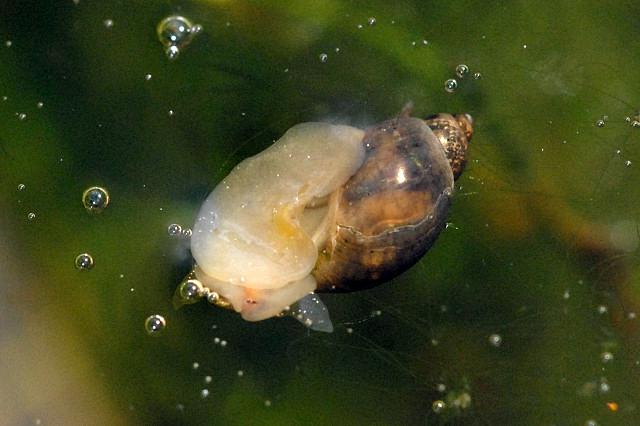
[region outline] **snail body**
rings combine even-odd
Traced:
[[[268,149],[241,162],[212,192],[201,207],[193,231],[190,249],[196,261],[195,275],[206,288],[217,293],[248,321],[256,321],[275,316],[294,303],[304,299],[312,292],[342,292],[362,290],[392,278],[412,266],[433,244],[444,226],[455,175],[461,172],[471,131],[470,116],[441,114],[424,120],[403,115],[363,130],[354,127],[324,123],[305,123],[294,126]],[[305,303],[305,313],[313,318],[313,306],[318,305],[321,316],[315,322],[329,324],[324,307],[314,294],[314,303]]]

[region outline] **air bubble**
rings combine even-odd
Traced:
[[[39,110],[40,109],[44,106],[44,103],[42,102],[37,102],[36,106]]]
[[[195,370],[199,369],[200,365],[199,362],[193,362],[192,365],[192,369]]]
[[[161,21],[156,28],[157,32],[158,38],[165,48],[165,53],[168,59],[173,60],[179,56],[180,51],[186,47],[191,42],[195,36],[202,31],[202,26],[197,24],[192,24],[187,18],[180,16],[169,16]]]
[[[434,413],[438,414],[443,412],[446,408],[446,404],[444,401],[440,400],[435,400],[432,404],[432,409]]]
[[[493,334],[489,336],[489,341],[492,346],[497,347],[501,346],[502,342],[502,336],[498,334]]]
[[[201,398],[205,399],[206,398],[208,397],[210,393],[208,389],[202,389],[200,393]]]
[[[326,63],[328,60],[328,55],[325,53],[321,53],[319,56],[319,58],[322,63]]]
[[[27,117],[27,114],[25,113],[21,113],[17,114],[18,118],[20,121],[24,121]]]
[[[90,254],[87,253],[83,253],[78,255],[75,259],[75,267],[79,270],[89,270],[93,268],[94,264],[94,260]]]
[[[207,294],[206,298],[208,303],[213,304],[215,305],[219,300],[220,297],[218,293],[213,291],[211,291]]]
[[[244,373],[244,371],[242,370],[238,370],[237,372],[237,376],[239,377],[243,377]]]
[[[189,304],[196,303],[200,297],[202,297],[204,290],[202,285],[200,281],[195,279],[190,279],[180,284],[179,288],[178,293],[181,299],[182,303]]]
[[[454,93],[458,86],[458,85],[457,81],[454,79],[449,79],[445,81],[444,86],[446,91],[450,93]]]
[[[602,362],[604,363],[608,363],[614,360],[614,356],[611,352],[605,351],[600,356]]]
[[[603,314],[607,313],[608,309],[607,306],[603,305],[601,305],[597,307],[597,311],[599,314]]]
[[[114,26],[114,21],[111,19],[105,19],[103,22],[105,28],[110,29]]]
[[[597,120],[595,124],[596,126],[597,127],[601,128],[605,126],[605,120],[601,119],[600,119],[598,120]]]
[[[624,163],[624,165],[628,167],[631,166],[632,162],[630,160],[626,160]]]
[[[264,403],[265,407],[271,407],[272,403],[270,400],[265,400]]]
[[[369,17],[367,23],[368,21],[368,25],[373,26],[377,23],[375,22],[377,22],[375,17]]]
[[[5,43],[6,48],[7,47],[11,47],[12,46],[12,42],[11,40],[7,40]]]
[[[473,78],[476,80],[480,80],[482,78],[482,74],[480,72],[476,72],[475,74],[474,72]]]
[[[108,206],[110,199],[109,195],[106,189],[96,186],[87,189],[83,192],[82,199],[82,203],[86,210],[92,213],[100,213]]]
[[[175,224],[170,224],[167,229],[167,232],[169,236],[174,237],[180,236],[182,232],[182,228],[181,225],[177,224],[173,223]]]
[[[145,76],[145,80],[148,81],[152,79],[152,74],[146,74]]]
[[[209,375],[205,376],[204,381],[204,382],[208,384],[212,382],[212,376]]]
[[[458,64],[455,71],[457,76],[462,79],[463,78],[469,73],[469,69],[467,65],[463,64]]]
[[[27,215],[27,219],[31,221],[35,219],[36,218],[36,214],[33,212],[29,212]]]
[[[183,230],[182,228],[181,236],[185,238],[190,238],[192,235],[192,230],[189,228],[184,228]]]
[[[17,187],[18,191],[22,191],[25,190],[26,186],[26,185],[21,183],[21,185],[20,183]]]
[[[144,327],[147,333],[152,336],[159,336],[166,327],[166,321],[164,317],[157,314],[155,314],[150,316],[145,320]]]

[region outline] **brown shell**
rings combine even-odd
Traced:
[[[369,288],[400,274],[418,261],[433,244],[445,225],[454,179],[450,159],[455,160],[460,172],[464,164],[467,137],[462,151],[459,146],[448,159],[447,145],[441,143],[444,124],[432,117],[432,122],[404,116],[378,124],[367,130],[363,139],[366,155],[363,165],[334,196],[330,203],[335,216],[334,226],[324,248],[320,251],[314,274],[320,292],[346,292]],[[447,127],[446,142],[457,131],[466,136],[465,132],[453,116],[448,115],[447,119],[457,124]],[[427,123],[441,129],[434,134],[428,127]],[[471,122],[469,116],[468,126],[470,137]]]

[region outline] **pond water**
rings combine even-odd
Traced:
[[[640,104],[640,6],[635,2],[415,1],[117,1],[63,0],[0,3],[0,236],[0,423],[11,425],[45,424],[353,424],[418,424],[627,425],[640,422]],[[239,161],[264,149],[295,123],[326,121],[365,127],[396,116],[408,101],[416,117],[441,112],[469,112],[475,121],[467,168],[458,180],[446,230],[419,264],[387,283],[365,292],[322,295],[333,319],[334,333],[314,333],[289,317],[252,323],[204,301],[174,309],[174,290],[193,266],[188,237],[203,199]],[[162,28],[158,39],[157,24],[174,15],[187,19]]]

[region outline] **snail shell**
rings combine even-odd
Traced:
[[[403,115],[363,131],[354,127],[321,123],[305,123],[294,126],[268,149],[240,163],[211,193],[201,208],[193,230],[191,249],[197,264],[194,273],[206,288],[216,292],[247,320],[256,321],[275,316],[313,291],[340,292],[365,289],[396,276],[411,266],[431,247],[444,226],[455,178],[462,170],[471,133],[471,116],[440,114],[424,120]]]

